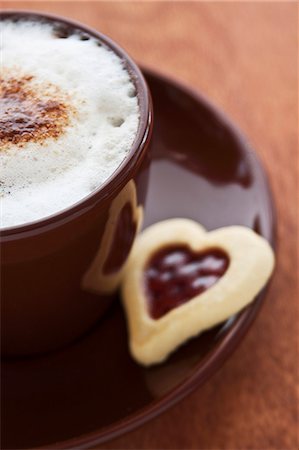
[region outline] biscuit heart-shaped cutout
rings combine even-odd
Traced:
[[[126,267],[122,287],[123,302],[126,311],[130,337],[130,349],[133,357],[144,366],[162,362],[174,350],[188,339],[224,321],[238,312],[252,301],[270,277],[274,264],[274,254],[268,242],[248,228],[237,226],[223,228],[207,233],[202,226],[188,219],[171,219],[153,225],[144,231],[137,239]]]
[[[145,293],[148,304],[149,313],[152,318],[157,319],[163,316],[171,310],[187,302],[196,296],[202,293],[214,285],[224,274],[228,267],[229,261],[227,254],[219,249],[210,249],[203,252],[194,252],[186,246],[179,245],[179,246],[172,245],[156,252],[151,258],[145,270],[144,277]]]
[[[116,290],[120,283],[122,278],[126,263],[127,256],[133,243],[135,237],[141,226],[143,218],[143,207],[138,204],[136,186],[134,181],[130,180],[118,194],[111,204],[109,211],[109,215],[99,247],[91,263],[81,281],[82,288],[90,292],[94,292],[100,294],[112,294]]]

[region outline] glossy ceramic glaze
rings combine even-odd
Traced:
[[[0,15],[15,20],[24,17],[58,23],[66,32],[75,28],[95,37],[121,57],[135,85],[140,108],[140,121],[136,138],[128,156],[108,180],[99,188],[73,206],[47,218],[22,226],[4,229],[1,234],[1,318],[2,322],[1,333],[2,353],[11,356],[45,352],[62,346],[79,336],[95,323],[111,303],[122,268],[130,249],[140,222],[147,188],[149,163],[149,147],[152,124],[152,106],[147,86],[139,69],[126,53],[107,37],[82,25],[54,16],[22,12],[5,12]],[[106,275],[104,269],[106,262],[110,268],[110,276]],[[121,225],[122,233],[117,232]]]
[[[190,341],[173,354],[164,364],[148,369],[139,366],[129,357],[125,319],[120,305],[116,303],[90,333],[76,343],[63,350],[41,358],[7,361],[2,365],[3,401],[5,415],[3,419],[3,447],[8,448],[24,448],[42,446],[46,448],[86,448],[104,442],[130,430],[162,412],[208,379],[233,351],[259,311],[265,291],[249,307],[236,317]],[[275,219],[267,181],[259,162],[249,145],[228,120],[201,97],[177,83],[149,72],[145,72],[154,99],[155,119],[153,138],[153,159],[147,205],[145,213],[145,226],[165,218],[181,216],[198,220],[210,230],[224,225],[241,224],[254,229],[273,244]]]

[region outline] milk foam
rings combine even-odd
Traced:
[[[76,203],[102,184],[117,168],[125,158],[132,145],[137,132],[139,120],[139,110],[137,98],[134,94],[134,86],[119,57],[92,38],[83,41],[76,32],[67,38],[58,38],[50,24],[25,21],[15,23],[7,21],[1,22],[1,67],[6,75],[11,73],[15,77],[32,76],[32,89],[37,92],[48,86],[47,95],[65,99],[69,112],[68,123],[63,132],[58,138],[49,138],[41,142],[28,141],[20,146],[10,143],[0,150],[1,227],[15,226],[46,217]]]

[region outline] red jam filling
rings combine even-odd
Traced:
[[[148,304],[150,316],[154,319],[158,319],[173,309],[187,302],[197,295],[202,293],[208,289],[216,283],[226,271],[229,265],[229,259],[226,253],[219,249],[209,249],[203,252],[194,252],[185,245],[166,247],[154,254],[149,262],[145,271],[145,288]]]

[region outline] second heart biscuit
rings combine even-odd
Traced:
[[[162,362],[175,349],[188,339],[224,321],[250,303],[268,280],[274,267],[274,254],[268,242],[248,228],[237,226],[226,227],[207,233],[204,228],[196,222],[186,219],[171,219],[156,224],[145,230],[138,238],[134,246],[125,271],[122,288],[123,301],[127,316],[130,338],[130,348],[133,357],[144,366]]]

